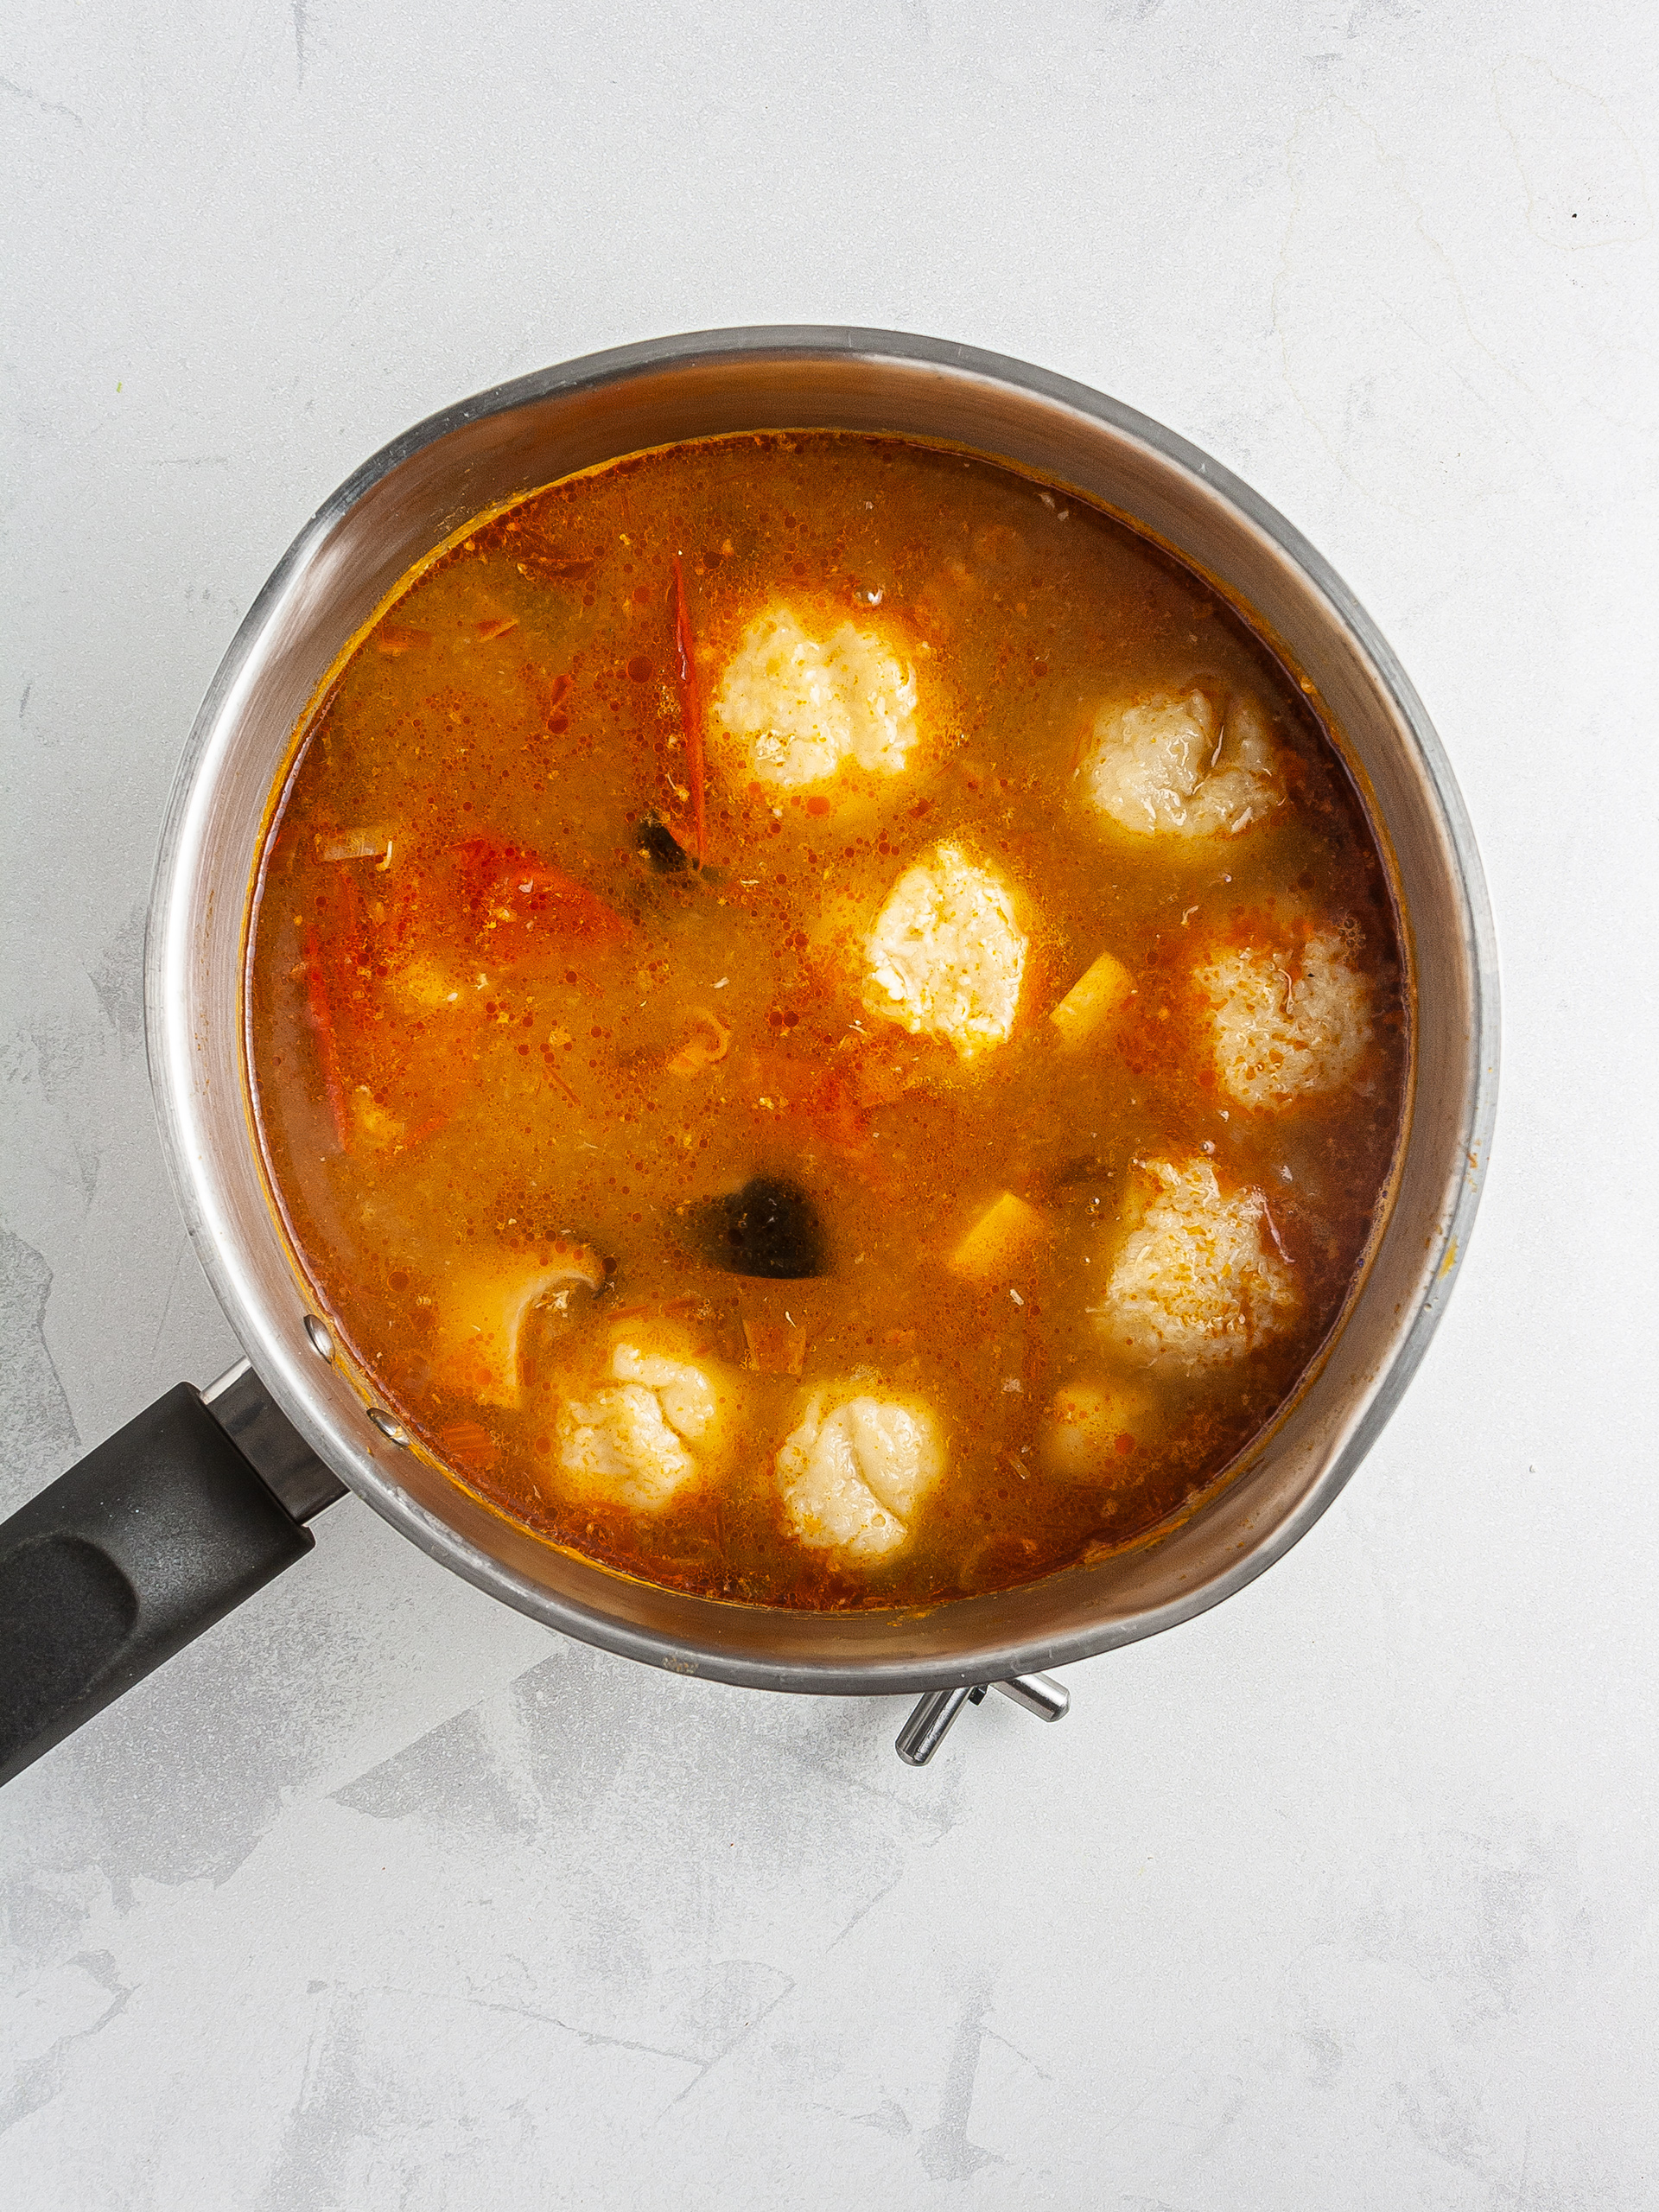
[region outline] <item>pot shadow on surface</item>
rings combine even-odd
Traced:
[[[292,1806],[326,1800],[372,1820],[411,1822],[437,1835],[531,1845],[571,1840],[620,1802],[669,1808],[679,1832],[716,1828],[764,1800],[770,1850],[809,1854],[838,1805],[862,1804],[916,1840],[932,1841],[950,1826],[967,1758],[1028,1734],[1038,1753],[1046,1732],[995,1698],[965,1716],[931,1770],[901,1766],[892,1745],[912,1700],[816,1698],[742,1690],[658,1671],[568,1640],[482,1596],[418,1553],[354,1499],[317,1522],[317,1550],[15,1780],[4,1795],[15,1880],[96,1866],[124,1910],[134,1883],[226,1882]]]

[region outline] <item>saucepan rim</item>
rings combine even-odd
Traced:
[[[910,334],[807,324],[696,331],[588,355],[492,387],[436,412],[396,437],[346,478],[300,532],[242,620],[197,715],[175,781],[157,861],[145,949],[146,1033],[152,1092],[175,1191],[203,1267],[236,1332],[282,1410],[349,1486],[430,1555],[479,1587],[553,1627],[644,1662],[744,1686],[837,1694],[898,1694],[1000,1678],[1071,1662],[1178,1624],[1237,1592],[1293,1546],[1339,1493],[1395,1408],[1427,1350],[1467,1243],[1484,1175],[1497,1098],[1498,1001],[1496,946],[1484,874],[1468,815],[1440,739],[1398,658],[1347,586],[1298,531],[1241,480],[1170,429],[1101,392],[1007,356]],[[345,517],[414,454],[480,419],[649,373],[736,361],[893,363],[1020,391],[1100,423],[1193,477],[1303,576],[1384,691],[1431,792],[1454,877],[1473,992],[1471,1071],[1460,1134],[1461,1158],[1447,1165],[1448,1198],[1414,1312],[1399,1318],[1391,1353],[1354,1421],[1294,1507],[1240,1547],[1230,1562],[1170,1602],[1035,1642],[1027,1637],[945,1662],[811,1659],[721,1649],[645,1627],[537,1585],[420,1503],[396,1478],[394,1447],[350,1450],[314,1403],[302,1370],[277,1344],[216,1211],[193,1083],[183,977],[188,966],[215,755],[268,629]],[[997,459],[989,448],[964,438],[963,447]]]

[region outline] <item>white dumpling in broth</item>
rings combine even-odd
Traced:
[[[1236,836],[1271,817],[1286,801],[1275,747],[1262,711],[1247,696],[1235,693],[1225,703],[1210,687],[1194,687],[1184,692],[1155,691],[1128,702],[1108,702],[1098,709],[1077,770],[1087,804],[1115,827],[1136,837],[1192,841]]]

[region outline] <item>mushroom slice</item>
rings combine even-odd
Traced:
[[[526,1264],[522,1255],[502,1255],[495,1268],[481,1267],[455,1275],[446,1286],[440,1302],[440,1348],[434,1362],[435,1379],[485,1405],[515,1407],[522,1402],[524,1382],[522,1341],[531,1311],[545,1303],[564,1317],[580,1293],[597,1294],[606,1281],[605,1262],[591,1246],[570,1238],[556,1243],[548,1261]]]
[[[706,1008],[691,1008],[691,1018],[697,1026],[690,1039],[665,1063],[668,1072],[678,1076],[690,1077],[724,1058],[730,1047],[731,1031]]]

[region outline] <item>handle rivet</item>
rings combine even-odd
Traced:
[[[323,1359],[333,1362],[334,1346],[331,1334],[321,1320],[314,1315],[306,1315],[304,1323],[305,1330],[314,1349]]]
[[[378,1408],[369,1408],[367,1411],[368,1419],[382,1434],[393,1443],[401,1446],[407,1446],[409,1440],[406,1431],[387,1413]]]

